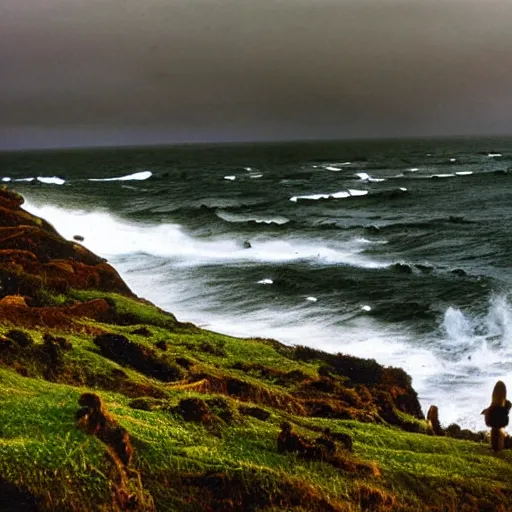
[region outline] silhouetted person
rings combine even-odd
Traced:
[[[438,416],[438,410],[437,406],[433,405],[429,409],[427,416],[427,421],[434,435],[438,436],[442,436],[445,434],[440,424]]]
[[[493,450],[497,452],[502,450],[504,448],[505,440],[505,435],[503,428],[507,426],[509,422],[509,412],[512,406],[511,402],[506,399],[506,386],[502,381],[498,381],[493,390],[491,405],[482,411],[484,415],[486,425],[491,428],[491,446]]]

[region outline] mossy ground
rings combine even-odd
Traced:
[[[439,510],[512,510],[512,452],[492,453],[487,444],[410,432],[388,425],[332,418],[312,417],[302,409],[300,397],[305,383],[316,380],[322,361],[294,359],[288,349],[270,340],[232,338],[178,323],[174,317],[149,304],[113,293],[73,291],[52,300],[61,305],[74,300],[107,299],[124,318],[130,318],[130,325],[100,323],[84,317],[77,322],[126,337],[170,363],[181,361],[184,377],[174,382],[163,382],[102,356],[91,335],[38,329],[24,329],[39,347],[44,333],[65,337],[73,347],[63,355],[62,367],[50,380],[44,378],[44,364],[24,357],[22,351],[0,358],[0,491],[5,499],[9,485],[26,493],[37,510],[107,511],[116,509],[112,501],[112,483],[116,472],[105,444],[77,429],[75,418],[80,393],[92,390],[103,399],[106,409],[129,432],[135,452],[132,473],[151,500],[138,509],[167,511],[238,510],[344,510],[348,511]],[[276,442],[283,420],[291,422],[295,431],[312,443],[327,426],[335,433],[350,434],[355,452],[343,456],[375,467],[373,473],[344,470],[320,460],[308,460],[296,454],[278,452]],[[215,421],[208,423],[186,421],[176,410],[181,398],[199,397],[209,403]],[[266,422],[240,412],[240,406],[255,405],[271,413]],[[4,317],[0,321],[0,336],[15,327]],[[408,416],[409,421],[425,432],[425,422]],[[233,382],[234,389],[223,388],[221,382]],[[139,408],[134,408],[133,398],[139,397]],[[209,385],[198,385],[206,375]],[[163,341],[167,350],[154,348]],[[9,510],[8,505],[0,502],[0,510]]]

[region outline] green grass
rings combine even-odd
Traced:
[[[135,466],[145,478],[146,488],[159,494],[163,501],[177,499],[174,492],[164,492],[159,487],[161,474],[220,471],[227,474],[239,473],[251,475],[254,471],[268,476],[268,487],[278,489],[281,476],[306,482],[337,501],[348,501],[357,483],[364,480],[320,462],[308,462],[295,455],[283,455],[276,451],[276,439],[283,416],[275,413],[267,423],[247,417],[232,425],[222,424],[220,437],[213,435],[201,424],[187,423],[179,416],[163,410],[150,412],[130,409],[127,397],[114,393],[101,392],[102,397],[107,408],[130,433],[136,452]],[[43,489],[50,489],[51,504],[108,502],[108,486],[103,445],[93,437],[84,434],[76,428],[74,418],[78,398],[83,389],[22,377],[7,369],[0,369],[0,467],[3,478],[23,485],[36,495]],[[369,482],[378,486],[383,485],[411,503],[411,482],[443,482],[444,486],[464,481],[476,483],[483,489],[509,488],[512,477],[511,455],[507,452],[498,456],[492,454],[486,445],[464,441],[403,432],[393,428],[350,421],[296,418],[302,425],[321,427],[328,425],[335,431],[350,433],[353,437],[356,454],[363,459],[377,461],[384,478]],[[296,430],[312,440],[318,434],[300,425]],[[176,404],[181,395],[176,393],[169,396],[169,405]],[[250,489],[250,475],[246,484]]]
[[[384,502],[366,510],[459,510],[464,503],[473,503],[471,510],[502,505],[512,510],[512,454],[508,451],[495,455],[485,444],[407,432],[385,425],[295,415],[286,404],[297,385],[290,383],[279,383],[277,375],[298,370],[308,378],[317,378],[318,362],[302,362],[288,358],[272,342],[255,339],[239,339],[178,324],[174,318],[155,307],[119,295],[94,292],[72,292],[73,299],[107,298],[119,313],[131,315],[138,323],[130,326],[101,324],[85,318],[81,322],[105,331],[123,334],[145,347],[154,348],[157,342],[166,340],[168,348],[166,352],[154,352],[169,362],[183,356],[193,364],[185,375],[209,375],[218,379],[236,379],[249,384],[263,396],[276,399],[257,404],[272,413],[267,422],[241,415],[237,407],[248,404],[232,396],[224,396],[235,417],[229,424],[219,420],[212,426],[187,422],[174,409],[184,397],[215,398],[217,393],[202,394],[185,390],[180,383],[163,383],[101,356],[90,335],[48,331],[66,337],[72,344],[72,349],[65,353],[63,370],[56,382],[45,381],[40,362],[19,360],[29,371],[30,377],[23,377],[0,359],[0,477],[39,498],[41,510],[54,510],[61,506],[74,511],[113,510],[111,494],[115,471],[107,447],[95,437],[86,435],[77,428],[75,419],[80,393],[94,391],[100,395],[108,412],[129,432],[135,451],[133,467],[139,474],[145,490],[153,497],[157,510],[192,512],[203,510],[213,498],[209,490],[193,484],[200,476],[221,475],[236,488],[237,510],[244,510],[250,500],[262,495],[269,497],[263,510],[362,510],[360,496],[363,487],[394,500],[391,509]],[[324,462],[306,460],[298,455],[278,453],[276,441],[283,420],[291,421],[296,432],[312,443],[324,427],[352,436],[357,460],[375,463],[381,472],[380,478],[344,471]],[[133,398],[125,389],[116,385],[111,372],[121,368],[136,389],[154,389],[160,393],[160,406],[151,411],[134,409],[128,405]],[[233,365],[247,362],[259,365],[247,374]],[[136,327],[147,326],[152,337],[130,334]],[[297,493],[301,506],[283,500],[283,494]],[[41,344],[44,330],[28,330],[37,345]],[[13,327],[1,319],[0,335]],[[260,375],[258,368],[271,369],[270,374]],[[333,508],[325,508],[321,500],[327,500]],[[404,419],[426,425],[405,415]]]
[[[173,314],[164,312],[152,304],[138,301],[116,293],[108,293],[92,290],[71,290],[69,296],[73,299],[84,301],[100,298],[105,299],[115,305],[116,313],[131,315],[138,320],[138,323],[152,325],[172,329],[176,327],[177,322]]]

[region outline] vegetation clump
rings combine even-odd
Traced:
[[[177,365],[161,360],[151,348],[143,346],[131,341],[124,335],[112,333],[105,333],[94,338],[94,344],[98,346],[103,356],[113,360],[120,364],[129,366],[139,371],[144,374],[161,381],[168,382],[179,380],[183,377],[183,372]]]

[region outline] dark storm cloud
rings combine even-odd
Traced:
[[[512,131],[512,69],[509,65],[512,51],[512,4],[504,0],[315,0],[178,0],[2,0],[0,10],[0,147],[55,145],[82,145],[212,140],[228,140],[380,136],[464,133],[503,133]]]

